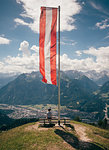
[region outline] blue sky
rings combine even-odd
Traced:
[[[28,0],[0,0],[0,73],[22,73],[34,71],[39,71],[39,59],[38,54],[39,48],[39,26],[40,6],[50,6],[56,7],[61,6],[61,70],[77,70],[81,71],[96,70],[97,72],[104,71],[109,71],[109,0],[66,0],[68,1],[62,0]]]

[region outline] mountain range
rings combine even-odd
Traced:
[[[84,75],[95,82],[98,86],[102,86],[105,82],[109,81],[109,73],[108,71],[104,71],[100,72],[99,73],[94,70],[90,71],[84,72],[74,70],[70,70],[68,71],[64,71],[64,72],[67,76],[67,77],[75,79],[77,79],[82,76]],[[11,81],[12,81],[20,75],[18,74],[12,74],[0,73],[0,88],[1,88],[7,84]]]
[[[61,98],[61,105],[64,105],[72,109],[78,109],[83,111],[92,112],[96,111],[103,112],[104,106],[105,108],[105,103],[109,104],[109,81],[104,84],[104,85],[100,87],[93,81],[83,74],[83,73],[75,71],[67,71],[63,72],[61,71]],[[28,73],[19,75],[16,79],[10,82],[6,85],[0,89],[0,103],[15,105],[21,105],[40,104],[57,104],[58,102],[58,87],[53,85],[46,84],[41,81],[42,77],[40,73],[38,72],[31,72],[33,73]]]
[[[89,71],[85,72],[78,71],[74,70],[68,70],[70,71],[65,71],[65,73],[70,77],[79,79],[78,78],[83,75],[84,75],[95,82],[98,86],[102,86],[105,82],[109,81],[109,72],[107,71],[97,72],[94,70]]]
[[[7,84],[8,83],[14,80],[18,75],[8,74],[6,74],[0,73],[0,88],[1,88]]]

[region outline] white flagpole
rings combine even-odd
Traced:
[[[58,6],[58,124],[60,127],[60,6]]]

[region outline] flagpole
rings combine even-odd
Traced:
[[[58,124],[60,127],[60,6],[58,6]]]

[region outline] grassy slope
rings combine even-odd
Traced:
[[[29,126],[30,127],[35,126],[35,123],[30,123],[25,125],[0,133],[0,150],[52,150],[68,150],[72,149],[91,150],[97,150],[108,149],[109,147],[109,130],[103,130],[89,125],[83,124],[81,124],[79,125],[86,126],[88,135],[92,140],[92,142],[91,143],[85,142],[80,142],[78,137],[72,125],[70,125],[64,128],[65,129],[59,128],[52,128],[46,129],[48,128],[43,128],[43,130],[39,128],[39,130],[30,128],[30,130],[27,130]],[[87,145],[88,143],[88,147],[86,149],[85,145]],[[79,144],[82,143],[82,145]],[[78,122],[73,122],[76,123]]]
[[[62,145],[62,140],[59,136],[55,134],[54,129],[51,128],[48,130],[37,131],[33,130],[26,130],[26,126],[27,127],[31,125],[33,125],[33,123],[25,125],[24,125],[10,130],[5,132],[0,133],[0,150],[33,150],[37,149],[39,150],[43,150],[47,149],[48,147],[57,147],[61,149],[62,149],[66,148]],[[49,148],[50,149],[52,148]]]
[[[78,124],[82,125],[80,126],[85,126],[87,130],[86,129],[87,136],[92,140],[92,144],[93,143],[104,149],[105,149],[109,150],[109,130],[102,129],[88,124],[78,122],[74,121],[73,122],[73,123]]]

